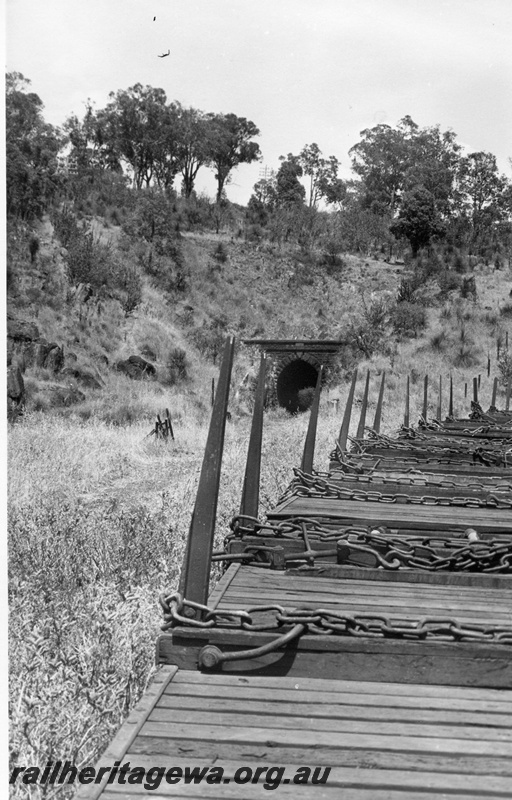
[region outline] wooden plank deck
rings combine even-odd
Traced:
[[[186,798],[267,798],[269,789],[263,785],[269,768],[282,768],[279,797],[367,800],[422,800],[447,797],[456,800],[510,797],[512,782],[512,691],[478,689],[304,678],[207,675],[162,666],[150,690],[114,739],[98,766],[112,767],[115,761],[149,769],[154,767],[208,770],[222,768],[221,784],[163,782],[151,793],[140,784],[107,784],[107,773],[102,783],[81,787],[76,800],[131,800],[144,796]],[[293,784],[298,768],[331,768],[325,784],[313,786]],[[241,778],[261,768],[258,782],[235,783],[236,770],[242,769]],[[269,773],[269,784],[280,773]]]
[[[425,530],[430,529],[438,531],[462,531],[471,526],[484,535],[507,534],[512,538],[512,509],[433,506],[429,505],[370,502],[340,499],[336,497],[309,497],[293,496],[278,505],[267,514],[269,520],[279,520],[294,516],[337,519],[344,524],[360,524],[376,526],[383,525],[392,528],[406,528],[412,530]]]

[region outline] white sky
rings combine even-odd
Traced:
[[[343,177],[349,177],[349,148],[360,140],[359,132],[380,122],[394,125],[407,113],[421,126],[440,124],[442,131],[451,127],[468,150],[485,150],[496,154],[501,170],[512,176],[508,158],[512,156],[512,0],[252,0],[37,0],[6,0],[6,69],[23,73],[45,105],[45,119],[60,126],[72,112],[82,116],[87,97],[101,107],[108,101],[108,93],[139,83],[165,89],[168,99],[209,112],[232,112],[250,119],[260,128],[263,164],[277,169],[279,155],[299,152],[305,144],[317,142],[325,156],[334,155],[342,162]],[[246,204],[262,164],[239,167],[227,189],[229,199]],[[200,170],[196,187],[213,193],[215,183],[208,170]],[[169,58],[156,57],[170,48]]]

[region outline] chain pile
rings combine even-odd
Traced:
[[[345,487],[319,476],[309,475],[296,468],[294,468],[295,477],[279,502],[283,502],[293,497],[330,497],[339,499],[388,503],[418,504],[422,505],[497,508],[512,509],[512,497],[501,496],[494,494],[488,494],[483,497],[457,496],[444,497],[426,494],[421,496],[415,496],[404,493],[384,493],[377,491],[366,491],[360,488]],[[469,486],[458,486],[462,491]]]
[[[225,539],[223,551],[215,551],[212,560],[228,563],[237,562],[266,567],[272,566],[284,569],[288,565],[325,563],[325,559],[331,562],[346,563],[358,553],[366,554],[367,567],[396,571],[406,569],[430,571],[512,574],[512,543],[499,540],[479,541],[476,533],[469,528],[463,539],[404,535],[394,536],[384,528],[361,528],[342,526],[335,521],[296,517],[292,517],[276,525],[261,522],[253,518],[236,516],[231,522],[232,531]],[[241,547],[233,548],[234,541],[241,542]],[[317,548],[326,544],[333,544],[332,548]],[[291,542],[297,544],[293,551],[289,546]],[[261,537],[261,544],[256,540]]]
[[[203,629],[219,628],[263,632],[283,632],[283,628],[300,624],[306,625],[304,633],[314,634],[417,641],[430,640],[456,642],[476,641],[512,645],[512,626],[497,626],[466,624],[452,618],[442,619],[427,617],[414,621],[397,619],[393,621],[384,616],[371,614],[348,615],[336,610],[300,608],[289,611],[277,604],[259,606],[237,611],[221,611],[185,600],[179,593],[168,594],[164,593],[159,598],[164,614],[163,631],[179,625]],[[198,611],[202,619],[193,618]]]

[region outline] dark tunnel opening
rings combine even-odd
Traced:
[[[300,359],[296,359],[284,367],[278,376],[276,385],[277,399],[280,406],[285,408],[291,413],[296,413],[300,411],[306,411],[312,403],[313,392],[304,392],[303,390],[315,387],[318,376],[318,370],[311,364]]]

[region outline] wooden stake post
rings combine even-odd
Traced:
[[[229,392],[234,350],[234,337],[229,337],[226,341],[206,446],[195,505],[190,526],[184,565],[180,586],[181,593],[190,601],[205,605],[208,598],[208,590],[218,496]]]
[[[313,469],[314,454],[315,446],[317,425],[323,372],[323,366],[321,366],[318,373],[317,381],[313,400],[305,443],[301,467],[304,472],[311,473]]]

